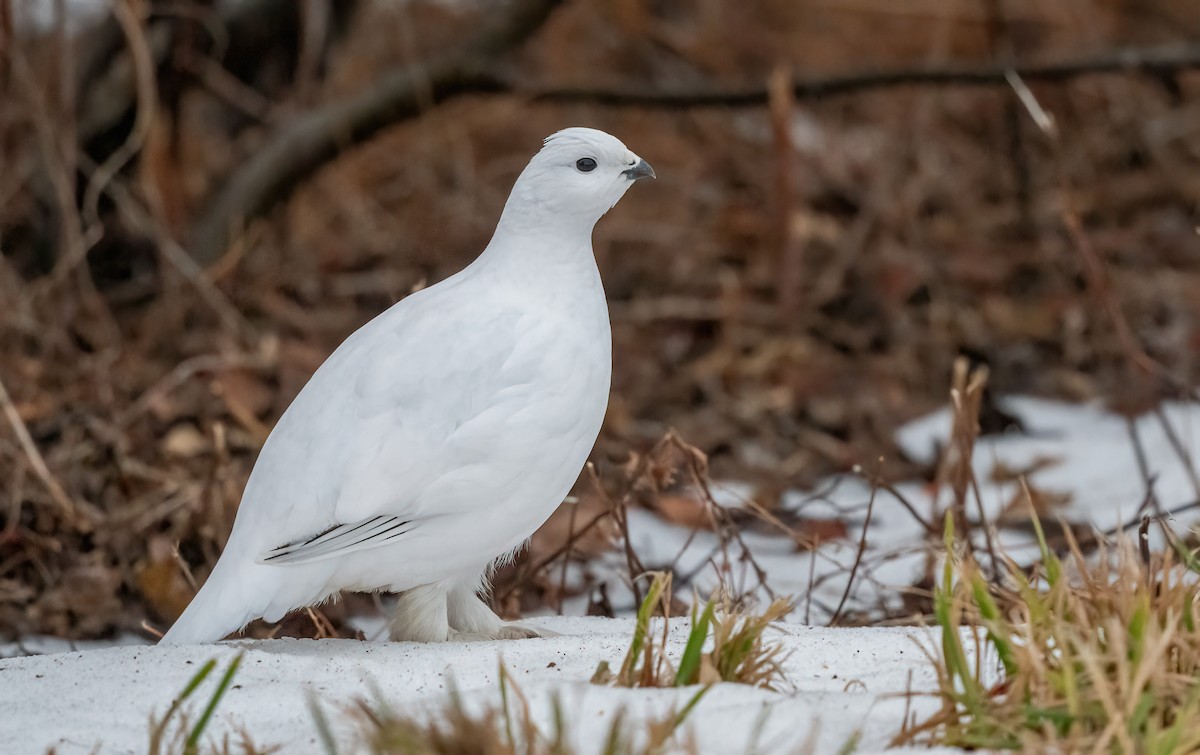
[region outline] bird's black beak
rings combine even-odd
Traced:
[[[638,163],[631,168],[623,171],[623,175],[629,180],[634,181],[644,178],[657,178],[652,166],[643,159],[639,159]]]

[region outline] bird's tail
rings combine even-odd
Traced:
[[[207,644],[216,642],[246,626],[255,616],[237,589],[237,581],[229,564],[219,560],[212,573],[183,613],[161,639],[159,644]]]

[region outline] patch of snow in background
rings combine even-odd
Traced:
[[[1200,405],[1171,402],[1161,404],[1161,417],[1152,411],[1131,420],[1104,410],[1099,404],[1080,405],[1027,397],[1012,397],[1001,401],[1002,409],[1020,418],[1026,432],[980,437],[973,458],[973,468],[985,489],[1006,500],[1017,492],[1015,484],[987,483],[998,463],[1012,469],[1025,469],[1042,459],[1054,462],[1029,474],[1030,484],[1043,491],[1069,494],[1072,500],[1063,513],[1070,519],[1088,521],[1101,528],[1110,528],[1132,516],[1145,497],[1145,486],[1132,439],[1135,433],[1143,447],[1148,475],[1154,479],[1154,491],[1166,511],[1200,498],[1194,474],[1200,463]],[[946,444],[951,416],[949,409],[942,409],[906,425],[897,434],[897,442],[909,457],[924,463],[933,463],[938,449]],[[1163,423],[1172,428],[1184,453],[1180,457]]]
[[[151,645],[150,639],[132,634],[122,634],[115,638],[100,640],[75,640],[44,636],[37,636],[23,639],[17,642],[0,643],[0,659],[7,658],[44,655],[92,650],[118,646]]]
[[[1020,420],[1026,431],[983,436],[976,443],[972,464],[979,482],[984,516],[993,525],[1012,501],[1021,501],[1021,489],[1012,472],[1023,471],[1034,491],[1070,499],[1048,514],[1107,531],[1132,520],[1146,496],[1144,477],[1139,468],[1130,432],[1135,432],[1145,452],[1147,471],[1162,507],[1166,512],[1200,498],[1193,476],[1200,459],[1200,405],[1165,403],[1160,411],[1128,420],[1095,404],[1082,405],[1025,397],[1003,399],[1002,407]],[[767,589],[759,588],[755,571],[734,546],[723,552],[718,535],[666,521],[652,512],[639,509],[628,512],[631,546],[647,569],[663,569],[674,563],[676,574],[693,577],[683,588],[707,596],[721,584],[765,600],[772,594],[797,597],[799,609],[788,620],[823,624],[830,620],[840,604],[856,557],[873,489],[865,478],[842,474],[823,481],[813,491],[791,491],[783,496],[782,508],[810,518],[840,519],[847,523],[848,537],[823,543],[815,552],[797,548],[792,539],[782,534],[742,533],[757,564],[768,574]],[[940,543],[941,519],[951,491],[943,489],[939,502],[925,482],[902,482],[892,488],[925,520],[919,522],[892,492],[877,489],[863,554],[841,615],[898,608],[904,590],[918,581],[929,567],[929,542]],[[897,443],[908,457],[925,465],[935,464],[950,435],[952,415],[948,407],[908,423],[897,434]],[[594,580],[604,581],[617,613],[632,614],[635,598],[622,576],[627,573],[623,554],[610,554],[603,563],[584,566]],[[1020,560],[1037,556],[1036,541],[1029,530],[999,528],[996,543]],[[713,485],[714,498],[724,506],[738,506],[752,494],[747,485],[732,483]],[[583,613],[587,595],[568,603],[568,613]],[[1185,452],[1181,458],[1163,424],[1167,422]],[[583,585],[583,570],[572,567],[570,584]],[[1173,526],[1186,527],[1194,519],[1185,517]],[[1007,477],[994,481],[996,470],[1007,470]],[[973,500],[967,515],[978,517]]]
[[[110,13],[112,0],[25,0],[16,3],[13,12],[15,27],[24,33],[36,33],[49,31],[55,28],[58,22],[59,5],[61,1],[63,15],[68,31],[75,32],[91,26]]]

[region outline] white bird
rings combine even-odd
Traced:
[[[208,580],[161,642],[208,644],[239,630],[258,616],[275,623],[291,610],[324,601],[342,590],[401,592],[389,632],[392,640],[436,641],[539,636],[535,629],[502,621],[481,598],[492,565],[514,553],[563,501],[593,447],[607,407],[612,359],[608,308],[590,241],[594,226],[637,179],[655,176],[651,167],[612,136],[594,129],[569,128],[550,136],[517,179],[489,244],[473,264],[438,284],[408,296],[351,335],[316,372],[270,433],[248,481],[228,543]]]

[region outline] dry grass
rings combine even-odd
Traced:
[[[782,646],[764,638],[771,626],[793,610],[793,603],[778,598],[759,614],[737,606],[725,598],[712,598],[699,611],[693,606],[688,637],[677,667],[672,664],[667,653],[670,620],[671,592],[671,575],[663,573],[653,573],[651,585],[639,609],[631,642],[619,670],[614,674],[606,662],[602,662],[593,676],[593,682],[628,687],[663,687],[730,682],[775,690],[786,683],[783,667],[786,656]],[[663,618],[660,635],[652,631],[651,620],[657,611]]]
[[[955,369],[951,397],[954,417],[949,445],[937,475],[938,488],[949,488],[944,517],[944,556],[939,574],[933,581],[932,614],[941,634],[940,648],[931,658],[937,671],[940,711],[918,723],[906,723],[893,744],[922,742],[974,749],[1015,749],[1036,751],[1184,753],[1200,747],[1200,633],[1196,630],[1195,603],[1200,598],[1197,559],[1164,524],[1163,530],[1172,549],[1152,554],[1148,537],[1149,517],[1143,518],[1137,548],[1119,527],[1114,542],[1094,533],[1082,544],[1071,527],[1063,525],[1053,546],[1048,542],[1039,515],[1039,498],[1022,476],[1021,507],[1040,545],[1038,561],[1023,567],[998,549],[983,518],[978,481],[971,461],[980,430],[980,412],[988,375],[986,370],[970,370],[961,360]]]
[[[1185,753],[1200,750],[1200,635],[1196,623],[1196,602],[1200,599],[1195,556],[1168,534],[1176,549],[1156,554],[1137,550],[1126,537],[1088,558],[1071,539],[1068,558],[1061,560],[1048,546],[1038,524],[1042,563],[1029,572],[1009,561],[1001,583],[988,582],[972,557],[948,557],[935,597],[936,619],[943,636],[936,659],[942,708],[930,718],[899,733],[894,744],[925,742],[970,748],[1141,753]],[[969,659],[961,630],[965,625],[981,628],[973,661]],[[951,555],[955,546],[952,518],[947,517],[946,544]],[[984,660],[985,656],[998,658],[999,669]]]
[[[501,704],[473,711],[454,688],[443,710],[429,718],[420,718],[398,712],[383,702],[357,701],[353,712],[359,720],[358,737],[348,752],[370,752],[376,755],[572,755],[577,752],[568,731],[568,724],[558,699],[553,700],[553,723],[551,732],[545,734],[534,722],[529,702],[502,666],[500,672]],[[608,755],[654,755],[665,752],[696,752],[693,744],[677,741],[676,732],[707,690],[701,689],[681,709],[661,719],[648,721],[643,727],[630,727],[623,709],[614,715],[600,749],[588,746],[587,751]],[[327,754],[337,755],[340,751],[323,711],[314,703],[312,708]]]
[[[500,704],[480,708],[469,706],[453,685],[445,706],[430,716],[413,716],[396,711],[378,694],[374,703],[358,698],[347,714],[358,725],[350,741],[339,743],[326,713],[314,697],[310,701],[310,710],[324,750],[331,755],[341,752],[368,752],[377,755],[572,755],[576,752],[559,699],[552,698],[552,731],[544,733],[535,722],[529,701],[502,665],[499,674]],[[217,667],[214,659],[204,664],[162,715],[151,718],[146,749],[148,755],[268,755],[280,748],[260,748],[244,730],[236,739],[205,740],[206,730],[239,669],[243,657],[238,654],[221,675],[200,714],[194,718],[185,705]],[[665,752],[696,752],[693,743],[677,738],[677,731],[707,691],[705,686],[689,698],[682,708],[662,717],[631,726],[623,709],[615,712],[606,734],[600,755],[654,755]]]

